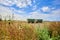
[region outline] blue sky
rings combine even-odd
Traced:
[[[9,16],[11,16],[10,18],[12,19],[12,14],[14,14],[14,16],[13,20],[23,20],[23,21],[29,18],[40,19],[42,19],[46,21],[60,21],[60,0],[0,0],[0,15],[2,15],[2,19],[6,19],[4,18],[9,19]]]

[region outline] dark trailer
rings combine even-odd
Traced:
[[[41,19],[27,19],[28,23],[42,23],[44,21]]]
[[[34,23],[35,19],[27,19],[28,23]]]
[[[41,19],[35,19],[37,20],[36,23],[42,23],[44,21]]]

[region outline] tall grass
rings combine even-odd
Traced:
[[[60,22],[50,22],[49,29],[50,31],[51,29],[53,39],[56,40],[60,40]]]
[[[56,25],[56,22],[51,22],[53,23],[50,23],[49,27],[46,26],[42,29],[39,27],[36,28],[37,40],[60,40],[60,30],[59,32],[60,28],[60,25],[58,21]]]
[[[2,24],[2,28],[0,25],[0,40],[36,40],[36,37],[34,32],[34,28],[26,24],[23,25],[23,24],[16,27],[14,25],[10,24],[6,24],[6,26],[5,28],[5,23],[3,26]],[[20,27],[20,28],[19,29],[19,27]]]
[[[36,28],[37,40],[49,40],[50,38],[50,36],[47,28],[40,29],[42,28],[38,27]]]
[[[35,25],[32,26],[32,25],[28,24],[28,23],[24,23],[22,24],[20,23],[18,24],[17,23],[15,24],[14,22],[13,25],[12,24],[9,25],[8,23],[6,23],[6,27],[4,23],[2,23],[2,26],[0,26],[0,40],[60,40],[60,31],[59,30],[60,30],[60,23],[57,23],[57,24],[53,23],[50,24],[49,28],[47,28],[47,26],[44,27],[42,30],[38,24],[36,27],[34,27]],[[50,30],[52,33],[50,33]],[[59,32],[58,34],[57,32]],[[58,31],[56,32],[56,31]],[[42,27],[42,26],[41,26]],[[57,34],[56,33],[57,33]],[[51,34],[51,35],[50,34]],[[55,36],[56,35],[56,36]],[[50,37],[51,36],[51,37]]]

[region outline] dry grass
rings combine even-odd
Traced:
[[[3,20],[3,22],[0,22],[0,40],[36,40],[36,37],[34,32],[34,28],[31,26],[30,28],[30,25],[25,24],[27,23],[14,22],[9,24],[7,20],[6,24]]]
[[[50,22],[49,25],[49,30],[52,31],[52,36],[55,36],[60,35],[60,22]]]
[[[38,27],[42,28],[46,27],[50,28],[48,29],[52,31],[52,35],[56,35],[58,31],[59,35],[60,33],[60,22],[47,22],[39,23],[35,24],[37,23],[34,24],[30,23],[30,24],[26,22],[15,21],[11,21],[9,25],[9,22],[8,21],[4,22],[6,21],[0,21],[0,40],[37,40],[36,34],[35,31],[36,27],[40,26]],[[57,31],[57,32],[56,33],[56,31]]]

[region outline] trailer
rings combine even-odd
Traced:
[[[44,21],[41,19],[27,19],[28,23],[42,23]]]

